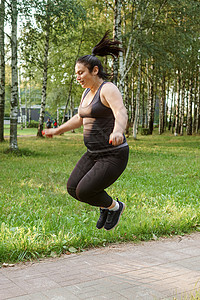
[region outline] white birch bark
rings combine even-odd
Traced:
[[[25,86],[25,128],[27,128],[27,89]]]
[[[177,92],[176,107],[176,113],[175,124],[175,128],[174,135],[177,136],[178,136],[179,132],[179,123],[180,123],[179,119],[179,115],[180,99],[180,94],[181,86],[180,71],[178,71],[177,82]]]
[[[198,82],[197,84],[198,80],[198,75],[197,73],[194,79],[194,110],[193,117],[194,115],[193,122],[193,132],[196,133],[196,125],[198,121],[197,110],[198,94],[197,96]]]
[[[44,120],[46,101],[46,96],[47,82],[48,64],[49,43],[49,34],[50,36],[49,26],[47,26],[46,34],[45,47],[44,55],[43,70],[43,79],[42,92],[41,105],[40,112],[38,129],[37,136],[42,137],[43,137],[42,133],[43,129]]]
[[[134,118],[134,78],[132,74],[131,85],[131,124],[133,124]]]
[[[57,104],[57,124],[59,127],[59,106]]]
[[[18,94],[19,104],[20,120],[21,130],[23,130],[23,121],[22,110],[21,95],[21,87],[20,89],[21,82],[20,77],[21,77],[20,73],[20,69],[18,69]]]
[[[29,126],[31,123],[31,78],[29,78],[30,82],[29,87],[29,102],[28,115],[27,119],[29,120]]]
[[[193,81],[194,80],[190,79],[190,88],[189,93],[188,104],[188,108],[187,123],[187,135],[192,135],[192,100],[193,96],[192,98],[193,88]]]
[[[183,136],[184,124],[184,117],[185,101],[185,81],[183,78],[182,87],[181,92],[182,90],[181,97],[181,105],[180,120],[180,136]]]
[[[4,40],[4,27],[5,7],[5,1],[3,0],[1,0],[0,7],[0,142],[3,142],[4,140],[4,119],[5,101],[5,59]]]
[[[17,19],[18,15],[17,8],[17,2],[18,1],[12,0],[11,4],[12,8],[12,23],[11,44],[11,48],[12,56],[11,61],[12,75],[11,96],[11,102],[10,123],[10,151],[14,151],[18,149],[17,138],[17,131],[18,111],[18,79],[17,58]]]
[[[198,79],[198,85],[197,100],[197,116],[196,129],[196,133],[198,133],[200,126],[200,68],[199,66]]]
[[[79,45],[76,57],[75,56],[74,64],[72,70],[71,78],[70,83],[69,90],[66,103],[65,105],[65,109],[63,114],[62,123],[63,124],[65,120],[65,116],[67,112],[68,105],[71,97],[73,85],[74,79],[74,72],[77,59],[78,59],[81,48],[81,46],[83,41],[85,29],[84,27],[83,29]]]
[[[162,82],[161,93],[159,109],[159,134],[162,134],[164,131],[164,125],[165,121],[164,123],[165,117],[165,76],[163,73]]]
[[[140,89],[141,73],[141,57],[140,55],[138,68],[137,85],[136,102],[135,116],[133,126],[133,138],[136,139],[137,139],[137,130],[139,115],[140,99]]]
[[[114,9],[114,40],[118,40],[118,41],[122,42],[121,33],[121,10],[122,4],[121,0],[115,0]],[[121,67],[122,67],[123,61],[123,53],[120,52],[119,55],[119,60],[118,62],[118,58],[114,58],[113,61],[113,82],[116,86],[117,85],[118,79],[118,73],[119,63],[121,63]],[[121,92],[121,89],[120,90]]]
[[[173,114],[172,118],[171,131],[173,135],[174,132],[175,116],[175,99],[176,85],[176,81],[174,78],[174,82],[172,92],[172,116]]]
[[[147,102],[148,100],[147,107],[147,128],[149,129],[149,133],[152,134],[153,130],[154,111],[154,91],[153,76],[153,68],[154,70],[153,62],[150,67],[150,68],[152,72],[150,75],[149,72],[149,67],[147,62],[147,83],[148,95]]]

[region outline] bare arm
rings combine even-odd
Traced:
[[[45,134],[46,136],[59,135],[65,132],[70,131],[77,128],[81,127],[83,124],[83,119],[77,114],[76,114],[69,120],[57,128],[51,129],[45,129]]]
[[[102,103],[112,109],[115,119],[115,123],[113,131],[110,136],[110,143],[115,146],[119,145],[123,143],[124,138],[123,134],[125,130],[127,124],[128,118],[126,109],[123,103],[123,100],[121,94],[118,89],[114,84],[110,83],[109,84],[105,84],[102,89],[101,95]]]

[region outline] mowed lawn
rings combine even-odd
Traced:
[[[107,190],[113,198],[117,197],[127,205],[119,224],[114,230],[108,232],[103,229],[96,229],[96,224],[99,214],[99,209],[77,201],[66,192],[66,182],[77,161],[85,151],[81,132],[70,133],[50,139],[46,138],[41,139],[33,136],[18,138],[18,146],[21,151],[20,155],[5,154],[5,150],[10,146],[8,140],[0,145],[0,258],[0,262],[17,261],[47,256],[54,256],[83,250],[87,248],[105,245],[109,243],[155,239],[161,236],[165,236],[185,233],[200,229],[200,136],[191,136],[175,137],[170,134],[147,136],[138,135],[138,140],[128,139],[130,150],[130,156],[128,165],[123,175]]]

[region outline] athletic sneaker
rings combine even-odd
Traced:
[[[96,227],[99,229],[103,228],[107,218],[108,212],[109,210],[108,209],[104,209],[100,208],[100,216],[97,222]]]
[[[120,218],[120,217],[124,210],[125,206],[125,204],[124,203],[117,200],[117,201],[119,204],[119,209],[116,211],[110,211],[109,209],[108,214],[105,225],[104,224],[104,229],[106,229],[108,231],[112,229],[118,225]]]

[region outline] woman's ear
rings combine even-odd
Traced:
[[[97,75],[99,72],[99,67],[98,66],[94,66],[93,71],[93,75]]]

